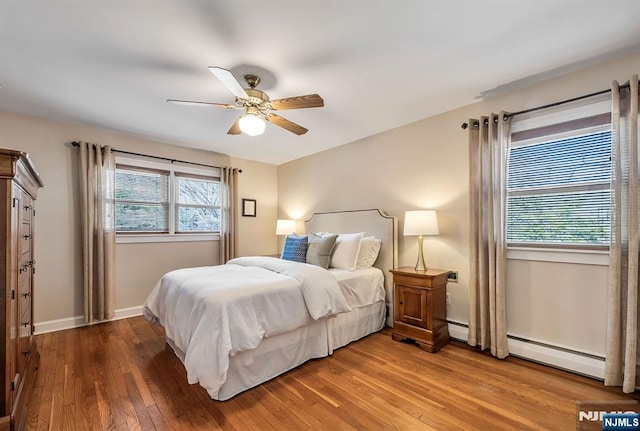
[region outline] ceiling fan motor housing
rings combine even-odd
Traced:
[[[269,102],[270,100],[267,94],[259,90],[253,88],[249,88],[244,90],[250,98],[247,99],[250,105],[259,105],[265,102]],[[238,99],[241,100],[243,99]]]

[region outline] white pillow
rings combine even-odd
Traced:
[[[361,244],[356,266],[356,269],[366,269],[372,267],[376,260],[378,256],[380,250],[381,244],[381,240],[373,236],[363,237]]]
[[[331,259],[330,267],[349,270],[355,270],[361,243],[364,232],[359,233],[347,234],[339,234],[337,238]]]

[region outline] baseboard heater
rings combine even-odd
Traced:
[[[509,354],[512,356],[517,357],[566,371],[601,380],[604,380],[605,357],[591,354],[563,347],[528,339],[511,334],[507,334]],[[451,338],[461,341],[466,342],[468,338],[468,324],[460,322],[448,320],[449,331]]]

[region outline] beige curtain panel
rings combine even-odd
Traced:
[[[221,216],[220,239],[219,243],[220,247],[220,263],[223,264],[227,262],[231,259],[237,257],[237,226],[238,200],[237,193],[238,169],[229,167],[220,167],[220,186]]]
[[[606,349],[605,386],[622,386],[624,393],[630,393],[640,386],[640,347],[638,343],[638,335],[639,305],[638,301],[639,225],[640,217],[639,213],[638,102],[638,75],[634,75],[627,86],[621,88],[616,81],[612,81],[612,182],[611,186],[612,200],[612,224],[608,288],[608,313]]]
[[[470,210],[471,262],[471,276],[469,290],[469,323],[468,344],[490,350],[491,354],[499,358],[504,358],[508,356],[506,328],[506,242],[505,234],[506,200],[506,178],[507,152],[510,141],[510,119],[504,120],[504,111],[500,114],[469,121]]]
[[[110,148],[79,141],[78,150],[78,168],[82,246],[83,282],[84,320],[88,322],[107,320],[114,317],[114,265],[115,243],[114,200],[115,172],[115,161]]]

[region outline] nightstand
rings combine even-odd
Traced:
[[[446,292],[447,278],[450,271],[435,269],[429,269],[425,271],[417,271],[412,267],[403,267],[390,270],[393,275],[394,285],[394,326],[391,338],[396,341],[407,339],[413,340],[424,350],[434,353],[450,341],[446,316]]]

